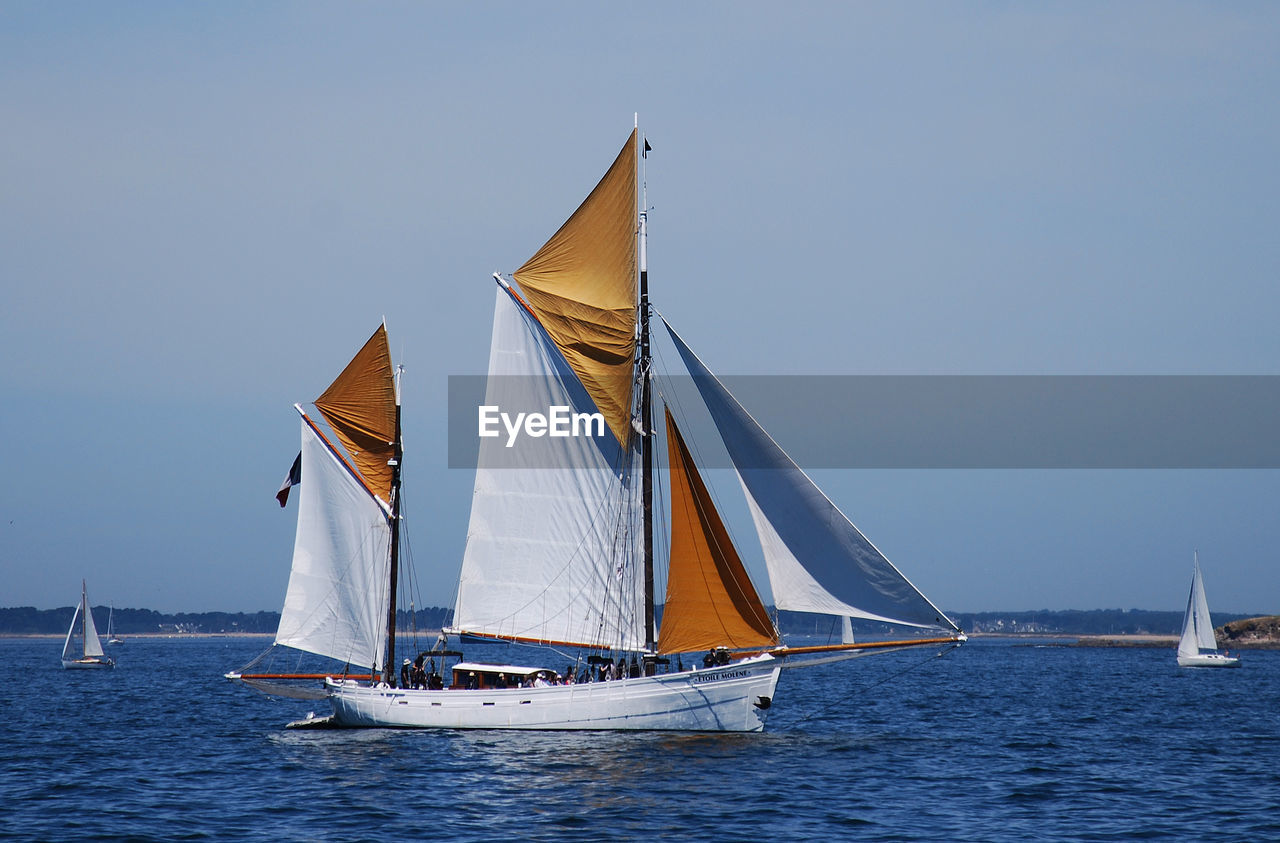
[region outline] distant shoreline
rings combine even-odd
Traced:
[[[199,639],[222,638],[247,639],[274,639],[274,633],[202,632],[194,632],[190,633],[182,632],[158,632],[156,633],[131,633],[126,636],[120,636],[122,641],[141,639],[175,639],[180,638]],[[43,633],[0,633],[0,640],[7,639],[51,639],[60,640],[66,638],[65,634]],[[105,636],[99,636],[105,640]]]
[[[969,632],[968,637],[972,639],[980,638],[999,639],[1062,639],[1085,640],[1111,640],[1144,641],[1156,643],[1176,643],[1180,636],[1168,634],[1126,633],[1112,634],[1045,632],[997,632]]]
[[[1117,634],[1113,635],[1056,633],[990,633],[977,632],[968,634],[970,639],[990,639],[1017,640],[1049,640],[1061,642],[1063,646],[1109,648],[1176,648],[1179,638],[1175,635],[1141,634]]]
[[[1103,648],[1176,648],[1180,636],[1151,634],[1116,634],[1112,635],[1056,633],[980,633],[969,633],[969,639],[994,639],[1034,641],[1039,640],[1061,641],[1063,646]],[[1219,642],[1221,650],[1280,650],[1280,641],[1274,640]]]

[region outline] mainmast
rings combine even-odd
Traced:
[[[650,321],[647,268],[647,179],[645,167],[649,145],[637,131],[636,143],[641,145],[642,201],[639,217],[639,315],[640,343],[637,367],[641,382],[641,429],[643,538],[644,546],[645,625],[646,649],[654,651],[656,642],[655,625],[653,541],[653,465],[652,438],[653,428],[650,383]]]
[[[397,620],[398,567],[401,500],[401,465],[403,453],[401,434],[400,376],[402,372],[401,366],[396,373],[396,392],[394,454],[389,462],[392,467],[391,497],[389,586],[386,653],[383,669],[383,679],[389,686],[395,679],[395,643]]]

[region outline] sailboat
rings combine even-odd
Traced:
[[[1194,570],[1190,593],[1177,652],[1177,660],[1180,667],[1238,667],[1242,664],[1240,658],[1219,652],[1205,592],[1196,550],[1194,554]]]
[[[111,668],[115,666],[115,661],[106,656],[99,638],[87,598],[87,588],[82,580],[82,597],[74,612],[64,645],[61,662],[64,669],[90,669]]]
[[[112,604],[109,608],[109,614],[107,635],[108,645],[120,645],[124,643],[123,639],[116,635],[114,631],[113,620],[114,610]]]
[[[637,128],[589,196],[543,247],[511,275],[496,274],[493,326],[484,402],[478,408],[479,447],[470,519],[451,625],[397,675],[396,602],[399,562],[401,442],[399,388],[383,325],[318,400],[316,420],[301,408],[303,449],[281,492],[300,484],[298,529],[289,584],[274,647],[327,657],[342,667],[328,672],[263,671],[261,659],[226,676],[272,694],[328,700],[333,715],[290,724],[353,727],[744,731],[763,730],[783,669],[919,647],[951,648],[966,640],[964,633],[877,549],[772,439],[664,319],[663,323],[735,467],[764,555],[776,609],[879,622],[908,630],[885,640],[855,640],[850,629],[837,644],[787,644],[752,582],[677,422],[680,409],[655,386],[647,261],[647,212],[639,188],[649,145]],[[471,662],[449,643],[494,641],[537,646],[556,654],[556,665]],[[660,574],[656,550],[666,550],[666,586],[659,627],[655,592]],[[669,528],[658,541],[655,522],[669,511]],[[665,441],[667,472],[655,466]],[[662,426],[654,423],[658,403],[665,403]]]

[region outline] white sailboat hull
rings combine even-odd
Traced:
[[[648,677],[535,688],[415,690],[371,687],[351,681],[328,679],[326,686],[337,726],[355,727],[553,730],[660,730],[753,732],[763,730],[780,672],[780,662],[767,654],[720,667]]]
[[[114,661],[108,658],[94,657],[87,657],[79,659],[63,659],[61,663],[64,669],[96,669],[113,668],[115,665]]]
[[[1240,658],[1217,653],[1201,653],[1194,655],[1178,655],[1177,660],[1180,667],[1219,667],[1224,668],[1241,666]]]

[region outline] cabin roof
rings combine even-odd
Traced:
[[[555,673],[551,669],[543,667],[533,667],[498,664],[461,662],[454,665],[452,669],[455,673],[459,671],[494,674],[503,673],[509,675],[526,676],[541,672]]]

